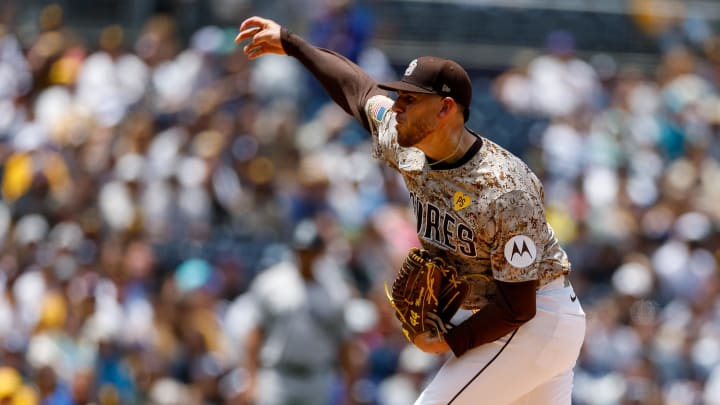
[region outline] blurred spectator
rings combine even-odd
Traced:
[[[295,227],[290,244],[294,257],[284,260],[259,274],[249,291],[256,308],[255,326],[248,332],[246,358],[249,382],[248,392],[249,402],[266,405],[275,404],[325,404],[338,403],[338,398],[332,399],[331,383],[337,374],[344,378],[344,403],[353,403],[351,392],[357,376],[356,361],[352,355],[352,340],[344,319],[344,307],[351,293],[341,280],[341,270],[327,260],[320,260],[326,246],[316,224],[309,220],[303,220]]]
[[[9,366],[4,366],[0,368],[0,403],[11,405],[36,405],[40,404],[38,393],[33,387],[24,383],[23,378],[19,371]]]
[[[566,118],[580,114],[585,110],[593,107],[599,88],[598,75],[589,63],[575,55],[576,47],[573,35],[565,31],[559,30],[549,33],[545,42],[547,53],[530,56],[528,61],[523,60],[524,55],[519,55],[518,67],[497,79],[496,85],[497,97],[515,112],[561,118]]]

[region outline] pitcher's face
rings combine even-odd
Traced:
[[[396,114],[396,128],[398,135],[398,143],[400,146],[407,147],[416,145],[425,138],[437,128],[437,115],[443,106],[441,96],[433,94],[418,93],[399,91],[397,99],[393,105],[392,109]]]

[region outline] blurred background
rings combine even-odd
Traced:
[[[291,58],[269,56],[249,63],[233,42],[240,21],[254,13],[272,18],[318,45],[344,53],[379,80],[396,79],[413,57],[429,54],[454,58],[470,70],[475,89],[469,126],[523,158],[544,182],[548,217],[573,262],[572,280],[588,315],[587,339],[576,370],[574,405],[677,405],[720,404],[720,234],[720,2],[681,0],[285,0],[2,0],[0,9],[0,404],[247,404],[249,385],[247,338],[258,319],[253,290],[258,274],[292,255],[290,236],[299,223],[312,220],[326,246],[318,267],[331,269],[348,339],[355,349],[327,393],[331,404],[405,405],[411,403],[442,360],[416,351],[401,335],[383,290],[410,246],[418,244],[403,184],[397,175],[370,157],[370,142],[361,127],[332,105],[314,80]],[[286,283],[280,277],[272,284],[281,296]]]

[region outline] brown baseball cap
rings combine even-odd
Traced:
[[[465,122],[469,117],[469,108],[472,97],[472,84],[468,74],[457,62],[447,59],[429,56],[422,56],[410,62],[401,80],[392,82],[379,84],[379,87],[386,90],[436,94],[453,98],[458,103],[465,107],[464,112]]]

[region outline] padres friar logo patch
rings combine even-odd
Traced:
[[[536,247],[532,239],[524,235],[517,235],[510,239],[506,244],[504,250],[505,258],[513,267],[520,268],[526,267],[533,263],[536,257]]]

